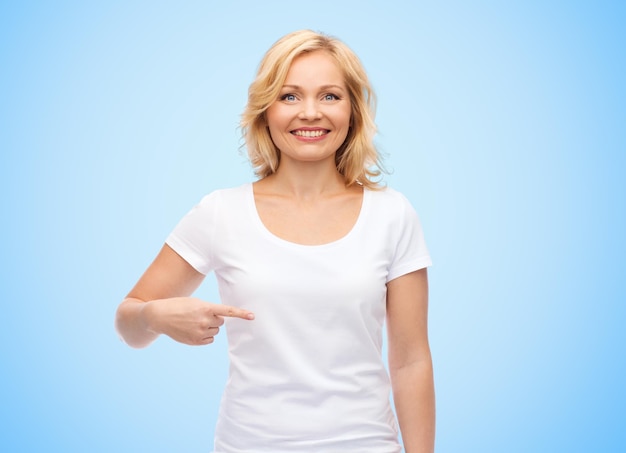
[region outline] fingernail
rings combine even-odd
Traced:
[[[247,315],[247,319],[252,320],[255,318],[254,314],[252,313],[248,313]]]

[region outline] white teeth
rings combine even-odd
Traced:
[[[323,130],[297,130],[292,133],[295,135],[305,137],[319,137],[327,133],[327,131]]]

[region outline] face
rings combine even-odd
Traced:
[[[314,162],[327,161],[334,163],[335,153],[345,140],[349,130],[351,115],[351,104],[349,95],[342,73],[331,56],[322,50],[304,54],[294,59],[278,98],[266,111],[266,120],[272,140],[281,153],[281,165],[286,161]]]

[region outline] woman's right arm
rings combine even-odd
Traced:
[[[155,259],[128,295],[118,307],[115,320],[115,327],[121,339],[131,347],[142,348],[152,343],[160,334],[164,334],[181,343],[192,345],[201,345],[210,344],[224,322],[224,316],[235,317],[249,320],[254,319],[254,315],[248,311],[233,307],[209,303],[190,296],[197,288],[205,277],[165,244]]]

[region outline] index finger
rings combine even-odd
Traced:
[[[251,312],[240,308],[230,306],[222,305],[215,305],[213,312],[216,315],[227,317],[232,317],[244,319],[249,320],[253,320],[255,315]]]

